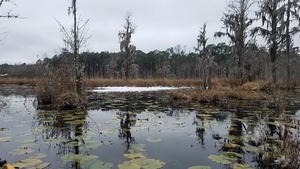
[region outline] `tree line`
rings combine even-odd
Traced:
[[[186,52],[183,46],[177,44],[177,46],[169,48],[163,51],[155,50],[146,53],[140,50],[136,50],[136,58],[134,61],[135,69],[129,70],[130,78],[174,78],[179,79],[196,78],[203,79],[205,75],[203,72],[204,67],[199,60],[200,58],[198,52]],[[82,65],[84,65],[84,76],[90,78],[122,78],[122,69],[123,59],[119,53],[106,52],[84,52],[79,55],[79,60]],[[12,65],[4,64],[0,65],[0,74],[5,74],[6,72],[9,76],[20,77],[38,77],[43,75],[40,70],[44,67],[60,67],[60,65],[70,63],[73,58],[73,53],[65,49],[58,55],[54,55],[51,59],[47,57],[42,60],[38,60],[35,64],[30,64]],[[245,69],[244,73],[247,77],[247,81],[264,80],[269,80],[272,73],[271,63],[269,58],[268,49],[264,47],[260,47],[255,44],[250,44],[245,50],[246,60],[244,60]],[[223,43],[216,44],[208,44],[206,47],[207,53],[213,57],[209,58],[212,78],[232,78],[236,77],[236,73],[233,63],[235,58],[233,52],[233,47]],[[300,56],[295,48],[290,58],[290,64],[292,79],[296,79],[300,78],[300,73],[298,70],[300,63]],[[282,51],[278,59],[279,61],[278,75],[279,79],[284,80],[287,75],[287,59],[285,56],[285,51]]]

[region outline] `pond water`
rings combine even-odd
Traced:
[[[90,102],[87,110],[83,112],[57,111],[51,111],[37,110],[33,88],[22,86],[1,86],[0,93],[1,106],[0,113],[0,158],[21,168],[39,168],[60,169],[73,168],[77,169],[104,168],[136,168],[151,169],[162,168],[166,169],[211,168],[282,168],[286,165],[299,167],[299,155],[298,146],[300,136],[299,132],[300,104],[299,92],[280,93],[283,104],[275,109],[270,108],[268,100],[251,102],[241,101],[239,103],[216,106],[187,103],[183,104],[176,103],[170,98],[169,91],[136,92],[90,93]]]

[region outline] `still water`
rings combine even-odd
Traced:
[[[1,86],[0,131],[0,158],[22,168],[39,168],[60,169],[73,168],[80,169],[101,168],[105,169],[112,168],[136,168],[153,169],[157,168],[172,169],[209,168],[283,168],[286,162],[293,164],[299,161],[298,141],[299,133],[298,111],[300,100],[297,92],[290,92],[284,100],[286,107],[275,109],[267,108],[268,103],[263,101],[247,102],[242,101],[238,103],[225,106],[204,105],[187,103],[183,104],[175,103],[170,96],[168,91],[151,92],[111,93],[90,93],[90,102],[87,110],[82,112],[37,110],[33,88],[21,86]]]

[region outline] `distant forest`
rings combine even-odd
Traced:
[[[183,46],[178,45],[163,51],[156,50],[146,53],[139,50],[136,51],[136,58],[133,64],[134,69],[130,73],[130,78],[169,78],[180,79],[197,78],[202,79],[204,66],[199,63],[200,56],[195,52],[186,52]],[[80,61],[84,66],[84,75],[88,78],[121,78],[121,69],[123,61],[119,54],[120,53],[100,52],[85,52],[80,54]],[[9,77],[25,77],[29,78],[43,76],[42,70],[46,67],[58,67],[63,64],[67,65],[72,62],[73,56],[67,49],[63,49],[61,54],[53,56],[52,58],[45,58],[36,62],[36,64],[30,64],[12,65],[4,64],[0,65],[0,74],[8,74]],[[212,44],[207,45],[207,50],[211,58],[210,66],[212,78],[235,78],[237,73],[234,63],[233,47],[225,44],[226,43],[220,43],[216,45]],[[268,52],[268,49],[254,45],[248,45],[245,53],[247,60],[245,60],[245,73],[245,80],[249,81],[260,80],[266,80],[270,79],[271,73],[271,65]],[[295,80],[300,78],[300,71],[298,70],[300,65],[300,57],[297,48],[294,48],[290,63],[292,78]],[[277,74],[278,80],[284,80],[287,74],[287,61],[283,50],[278,58],[278,69]]]

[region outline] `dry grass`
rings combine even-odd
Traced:
[[[226,79],[213,79],[212,82],[212,90],[205,90],[201,88],[197,88],[192,90],[187,91],[189,90],[176,91],[172,92],[172,95],[174,99],[179,100],[181,99],[187,101],[191,101],[208,102],[213,103],[226,100],[249,100],[266,99],[267,97],[265,92],[263,91],[269,91],[271,87],[272,87],[270,82],[268,81],[249,82],[243,83],[241,81],[233,79],[234,80]]]
[[[1,77],[0,80],[0,84],[10,84],[25,85],[30,85],[35,86],[37,84],[38,80],[38,78],[21,78],[5,77]]]

